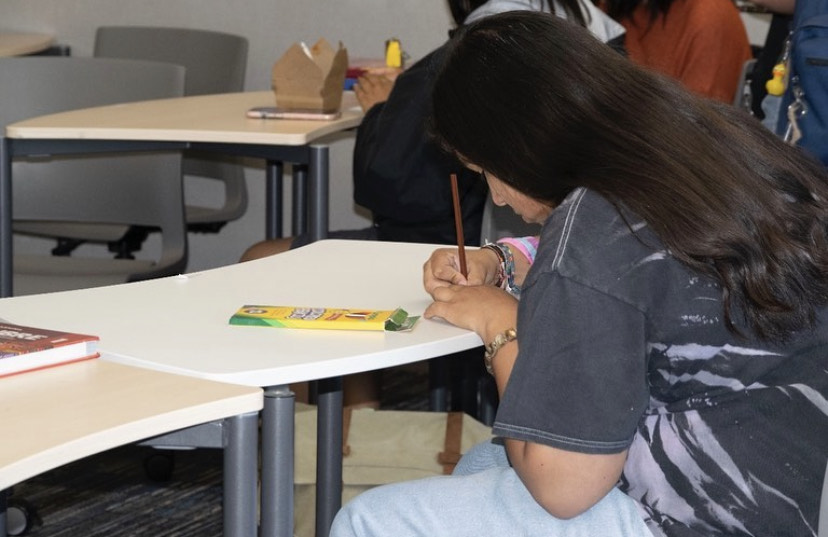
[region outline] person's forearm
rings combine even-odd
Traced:
[[[538,237],[507,238],[501,239],[499,242],[507,243],[513,255],[514,265],[514,284],[521,286],[534,260],[537,248],[538,241]]]
[[[766,8],[771,11],[783,14],[789,14],[793,13],[795,5],[795,0],[752,0],[754,4],[756,4]]]

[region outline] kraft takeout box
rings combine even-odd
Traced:
[[[321,39],[309,48],[303,43],[294,43],[272,67],[272,84],[275,94],[277,107],[292,109],[308,109],[326,112],[338,111],[341,104],[348,61],[347,51],[340,42],[337,51],[325,40]]]

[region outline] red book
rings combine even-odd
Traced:
[[[98,336],[50,330],[7,323],[0,323],[0,377],[98,357],[97,351]]]

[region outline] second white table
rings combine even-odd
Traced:
[[[293,398],[286,385],[295,382],[326,379],[428,359],[480,346],[478,335],[440,321],[421,319],[411,333],[298,330],[228,325],[229,316],[245,304],[391,309],[399,307],[420,316],[431,301],[422,286],[422,266],[436,245],[356,241],[324,240],[277,256],[192,274],[118,286],[0,300],[0,317],[15,323],[99,334],[102,348],[114,354],[113,358],[124,363],[232,383],[265,387],[262,439],[262,537],[292,535],[293,433]],[[341,499],[341,394],[334,379],[331,389],[320,394],[320,436],[328,440],[320,443],[318,482],[326,491],[318,496],[317,535],[325,535]]]

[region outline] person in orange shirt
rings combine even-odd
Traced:
[[[626,28],[626,47],[629,57],[637,63],[676,78],[694,92],[724,102],[733,103],[743,65],[752,55],[746,31],[738,10],[731,0],[601,0],[603,9]]]

